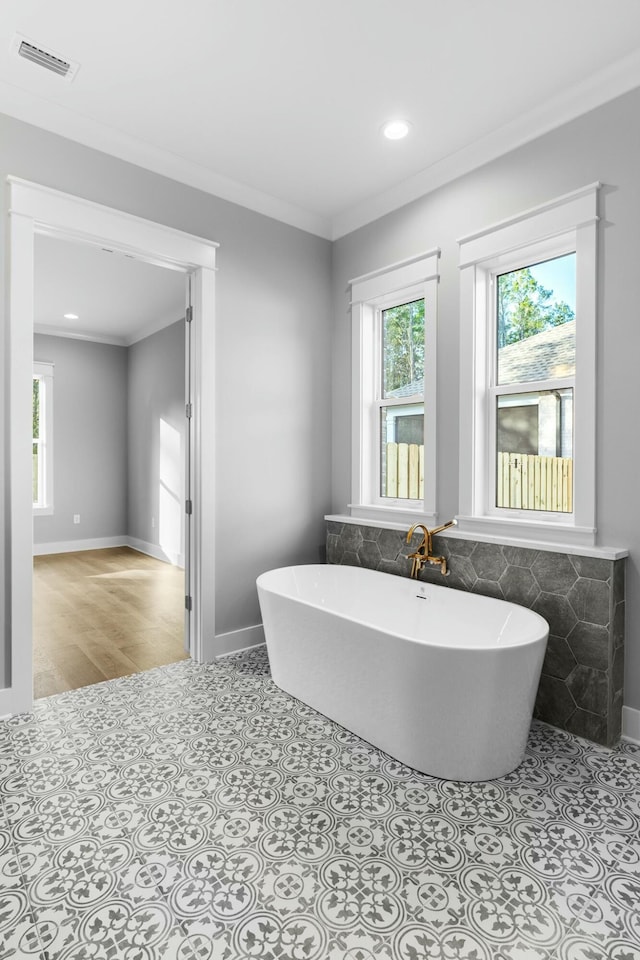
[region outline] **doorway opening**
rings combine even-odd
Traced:
[[[216,243],[177,230],[29,182],[9,177],[9,350],[7,356],[7,383],[10,407],[8,477],[9,520],[6,547],[8,578],[6,632],[10,639],[4,663],[0,663],[0,716],[30,710],[33,695],[32,600],[33,446],[30,434],[33,416],[34,246],[38,234],[103,247],[181,273],[188,281],[186,366],[190,371],[187,406],[188,430],[185,513],[185,620],[188,651],[195,660],[205,662],[215,658],[214,581],[215,530],[214,515],[215,494],[214,401],[214,291]]]
[[[42,697],[173,662],[185,658],[185,512],[188,442],[185,317],[188,281],[183,273],[108,249],[36,232],[34,268],[34,410],[33,414],[34,584],[33,634],[35,698]]]

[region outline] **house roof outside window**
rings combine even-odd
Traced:
[[[575,368],[575,339],[576,321],[572,320],[555,327],[549,328],[527,339],[505,346],[499,350],[499,370],[501,383],[513,383],[527,381],[554,379],[573,375]]]
[[[543,380],[572,376],[575,369],[575,337],[576,321],[573,320],[545,330],[525,340],[516,342],[500,349],[499,353],[500,379],[501,383],[514,383],[526,381]],[[424,378],[419,378],[410,383],[389,392],[388,397],[401,398],[419,396],[424,392]]]

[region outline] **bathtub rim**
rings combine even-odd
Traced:
[[[405,642],[428,648],[472,652],[479,654],[501,653],[547,642],[550,635],[550,625],[541,615],[527,607],[499,598],[489,597],[464,590],[454,590],[441,584],[434,584],[428,581],[418,580],[412,582],[410,578],[364,567],[324,563],[311,563],[309,564],[291,564],[265,571],[256,578],[257,589],[262,590],[320,612],[332,615]],[[481,606],[486,602],[503,605],[513,609],[531,621],[531,635],[522,641],[476,645],[469,643],[457,643],[453,645],[443,640],[431,637],[421,638],[409,635],[396,630],[392,632],[371,620],[364,620],[328,606],[322,606],[304,597],[283,592],[265,584],[265,579],[271,575],[301,569],[346,569],[366,578],[378,576],[415,584],[421,588],[440,590],[468,595]],[[533,633],[533,626],[539,624],[540,632]]]

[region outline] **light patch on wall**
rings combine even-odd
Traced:
[[[159,473],[159,545],[171,563],[183,563],[182,530],[183,505],[181,493],[183,461],[181,453],[181,440],[179,431],[161,418],[160,422]]]

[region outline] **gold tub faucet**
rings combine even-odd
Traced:
[[[412,560],[410,577],[417,579],[420,571],[425,564],[440,565],[440,571],[442,575],[447,575],[447,559],[442,556],[432,556],[433,547],[432,542],[433,536],[450,527],[456,525],[457,520],[453,519],[430,531],[423,523],[415,523],[408,532],[406,542],[410,543],[415,530],[421,530],[423,534],[423,539],[414,553],[408,555],[408,559]]]

